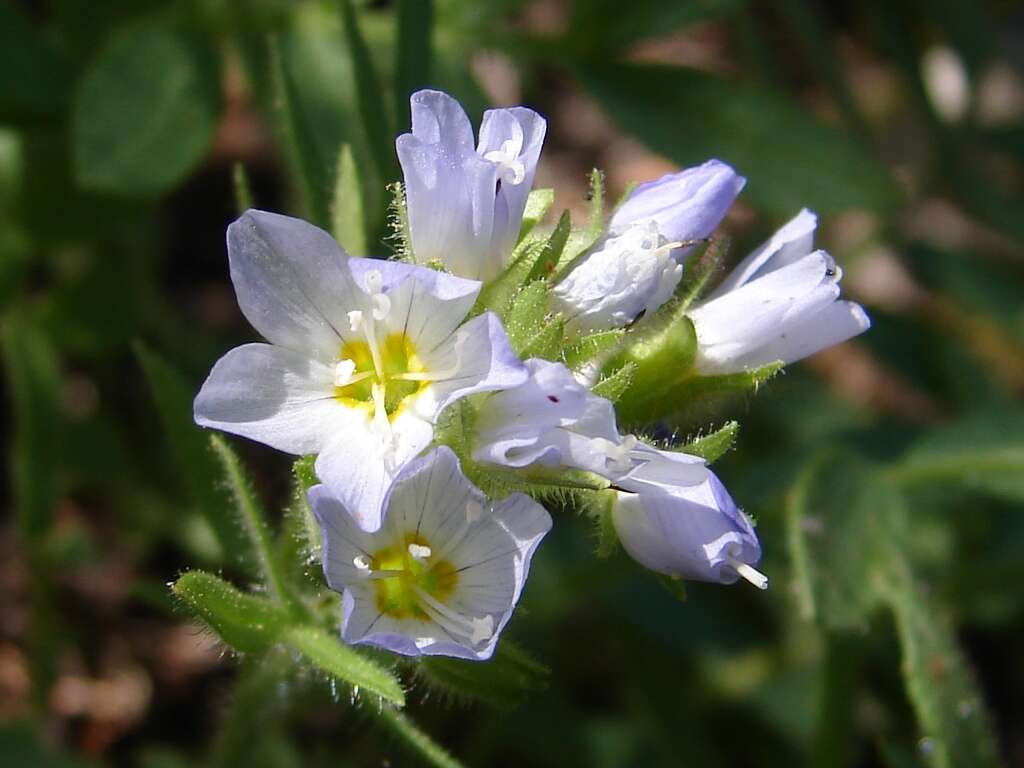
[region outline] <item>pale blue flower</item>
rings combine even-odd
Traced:
[[[367,530],[379,528],[381,501],[388,483],[405,464],[431,443],[435,419],[450,402],[473,393],[517,385],[526,379],[526,370],[511,349],[498,317],[486,312],[465,323],[481,284],[409,264],[349,257],[327,233],[301,220],[250,210],[228,228],[228,249],[231,274],[241,311],[268,343],[247,344],[227,352],[215,365],[194,402],[195,422],[246,437],[292,454],[317,454],[316,473],[339,496]]]
[[[750,255],[705,299],[691,310],[690,317],[695,327],[698,341],[697,366],[701,372],[711,374],[732,373],[778,361],[790,363],[858,335],[870,327],[870,321],[860,304],[839,300],[842,273],[828,252],[813,249],[813,237],[817,221],[813,212],[803,210]]]
[[[612,216],[608,234],[579,265],[554,288],[553,306],[567,318],[568,329],[588,332],[627,325],[643,314],[650,316],[672,296],[682,276],[684,256],[693,248],[686,243],[709,236],[719,224],[746,182],[731,167],[717,160],[710,160],[702,165],[665,176],[638,186]]]
[[[485,111],[478,144],[474,149],[472,127],[466,114],[456,100],[442,92],[426,90],[411,95],[412,132],[399,137],[395,143],[404,176],[413,254],[418,263],[440,262],[455,275],[487,281],[499,275],[516,241],[545,134],[546,122],[539,114],[522,107]]]
[[[490,501],[464,477],[456,456],[445,446],[408,464],[385,495],[383,525],[374,534],[363,531],[346,506],[323,485],[309,490],[309,499],[323,535],[323,569],[330,588],[343,593],[342,637],[347,643],[373,645],[405,655],[446,655],[475,660],[488,660],[521,595],[528,573],[532,555],[553,522],[545,509],[525,495],[514,494],[499,502]]]
[[[723,485],[713,473],[707,471],[704,481],[697,484],[654,483],[641,489],[628,483],[618,492],[612,515],[614,527],[623,546],[633,559],[651,570],[674,577],[730,584],[742,577],[761,589],[767,588],[767,578],[754,568],[761,558],[761,547],[749,519],[735,504]]]

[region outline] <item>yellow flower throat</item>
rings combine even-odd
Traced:
[[[392,421],[397,416],[407,399],[415,395],[428,385],[428,381],[402,379],[405,374],[420,374],[426,370],[416,353],[415,347],[405,334],[395,333],[386,337],[379,345],[380,371],[376,369],[371,348],[367,341],[349,341],[343,345],[340,355],[342,360],[351,360],[355,365],[351,383],[334,387],[334,397],[347,406],[366,409],[372,413],[374,408],[374,385],[381,385],[384,389],[384,410]]]
[[[431,558],[417,559],[410,552],[410,545],[429,547],[425,538],[418,534],[410,533],[405,536],[402,544],[385,548],[375,553],[370,562],[370,571],[394,573],[391,577],[374,579],[376,608],[383,614],[398,619],[412,618],[425,621],[431,618],[422,606],[422,599],[416,594],[417,588],[431,597],[443,603],[452,593],[458,583],[458,573],[452,564],[445,560],[431,562]]]

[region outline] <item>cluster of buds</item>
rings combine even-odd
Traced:
[[[764,589],[768,579],[756,569],[762,552],[752,524],[702,458],[622,432],[620,422],[647,429],[703,392],[756,377],[865,331],[870,323],[859,305],[838,300],[840,271],[828,253],[812,248],[816,217],[804,210],[712,287],[706,245],[746,181],[717,159],[636,187],[607,221],[571,231],[567,217],[548,236],[533,233],[549,190],[530,193],[547,123],[526,107],[485,112],[477,142],[461,105],[444,93],[423,90],[412,96],[412,132],[397,138],[409,240],[396,259],[353,258],[323,230],[297,219],[252,209],[228,227],[230,271],[241,311],[266,341],[234,348],[217,362],[195,400],[196,423],[250,438],[291,454],[316,456],[317,485],[307,495],[323,534],[323,567],[328,585],[343,594],[342,638],[408,655],[439,654],[488,659],[524,588],[533,553],[553,523],[542,502],[559,486],[593,507],[636,562],[675,578],[731,583],[742,578]]]

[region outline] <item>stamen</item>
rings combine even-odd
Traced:
[[[727,561],[737,572],[743,578],[756,587],[762,590],[766,590],[768,586],[768,578],[763,574],[751,566],[740,561],[731,555],[727,555]]]
[[[453,348],[454,362],[445,369],[438,369],[431,371],[410,372],[391,374],[388,379],[404,381],[438,381],[450,379],[458,372],[461,366],[462,351],[467,339],[466,334],[459,334],[456,339]]]
[[[520,185],[525,179],[526,172],[525,166],[518,156],[522,144],[511,139],[504,142],[499,150],[493,150],[484,154],[484,159],[499,165],[499,175],[504,182],[513,185]]]
[[[350,329],[354,333],[359,331],[362,325],[363,315],[362,311],[358,310],[352,310],[347,313]]]
[[[419,545],[414,543],[410,543],[407,548],[410,556],[415,560],[422,563],[426,561],[432,554],[432,549],[428,546]]]
[[[353,558],[353,565],[358,569],[362,571],[369,571],[371,568],[371,561],[364,555],[359,555]]]
[[[412,588],[419,601],[420,608],[431,618],[448,631],[469,638],[474,645],[490,638],[493,634],[493,618],[489,616],[483,617],[466,617],[459,614],[435,599],[428,593],[416,584],[411,584]]]
[[[381,293],[383,279],[380,270],[371,270],[366,274],[365,281],[367,290],[371,295]]]
[[[391,434],[391,428],[385,406],[385,385],[376,382],[372,384],[372,394],[374,405],[374,425],[380,435],[385,436],[390,440]]]
[[[385,293],[378,293],[371,296],[374,307],[372,313],[375,320],[382,320],[386,318],[390,312],[392,304],[390,299]]]

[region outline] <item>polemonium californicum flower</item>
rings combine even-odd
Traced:
[[[546,122],[540,115],[524,107],[489,110],[483,116],[478,144],[475,149],[471,123],[459,103],[443,92],[423,90],[411,96],[412,132],[398,137],[396,146],[404,177],[413,255],[419,263],[439,262],[456,275],[485,281],[498,276],[516,241],[545,134]]]
[[[711,374],[736,372],[778,361],[790,363],[851,338],[868,329],[871,323],[862,307],[850,301],[839,301],[841,272],[830,255],[820,250],[813,250],[813,237],[817,219],[811,211],[803,210],[750,255],[704,300],[690,312],[698,340],[697,367],[701,372]]]
[[[703,483],[680,485],[665,481],[660,488],[649,487],[638,493],[619,490],[612,514],[613,524],[624,548],[631,557],[649,569],[671,576],[711,582],[734,583],[740,576],[761,589],[767,588],[767,578],[754,568],[761,556],[760,544],[748,518],[735,504],[717,477],[708,470]]]
[[[682,260],[690,249],[680,245],[709,236],[718,225],[745,184],[745,180],[728,165],[715,160],[637,186],[611,218],[608,235],[554,290],[554,305],[567,319],[568,328],[587,332],[626,325],[643,313],[651,314],[671,297],[682,276]]]
[[[403,464],[424,450],[433,438],[433,423],[446,404],[473,393],[517,385],[526,379],[527,371],[511,350],[499,319],[487,312],[463,324],[481,284],[409,264],[349,257],[327,233],[305,221],[260,211],[248,211],[227,229],[231,277],[242,313],[269,343],[246,344],[228,352],[215,365],[193,404],[196,423],[247,437],[293,454],[318,454],[316,472],[368,531],[378,529],[384,489]]]
[[[407,465],[386,494],[382,527],[375,533],[363,532],[345,505],[323,485],[309,490],[309,499],[323,534],[323,567],[329,587],[343,593],[342,637],[346,642],[371,644],[405,655],[445,655],[482,660],[490,658],[500,635],[521,595],[533,553],[553,523],[544,508],[523,494],[514,494],[499,502],[491,502],[463,476],[456,456],[445,446]]]
[[[531,376],[520,386],[492,394],[480,409],[475,426],[473,457],[478,461],[522,468],[532,464],[573,467],[601,475],[620,487],[636,490],[659,489],[666,484],[684,485],[703,482],[707,473],[704,460],[684,453],[660,450],[644,444],[631,435],[621,436],[617,429],[614,407],[610,401],[596,395],[577,381],[563,364],[540,359],[531,359],[524,362]]]

